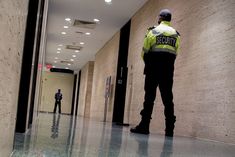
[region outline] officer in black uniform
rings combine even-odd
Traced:
[[[177,55],[177,51],[179,46],[180,35],[175,29],[170,26],[171,17],[171,13],[168,9],[164,9],[160,12],[158,21],[159,25],[148,29],[146,36],[144,40],[144,44],[143,48],[142,55],[145,65],[144,73],[145,75],[145,87],[144,85],[145,93],[143,108],[140,113],[142,117],[141,122],[136,127],[129,130],[134,133],[149,134],[149,126],[153,109],[154,103],[156,96],[156,88],[159,86],[160,91],[162,99],[165,109],[164,108],[165,120],[165,136],[173,136],[174,126],[176,119],[174,112],[173,94],[172,92],[174,69],[174,63]]]
[[[62,96],[61,89],[58,89],[58,91],[55,95],[55,102],[54,109],[54,113],[56,113],[57,105],[59,106],[59,113],[61,113],[61,104]]]

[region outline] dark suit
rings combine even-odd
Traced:
[[[61,106],[62,94],[58,92],[58,93],[55,94],[55,102],[54,109],[54,113],[56,113],[57,105],[59,106],[59,113],[61,113]]]

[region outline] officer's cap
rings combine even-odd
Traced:
[[[163,20],[167,21],[171,21],[171,15],[172,17],[170,10],[166,9],[164,9],[160,11],[159,15]]]

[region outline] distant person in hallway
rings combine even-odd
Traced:
[[[59,113],[61,113],[61,104],[62,96],[61,89],[58,89],[58,91],[55,95],[55,100],[54,111],[52,112],[56,113],[57,105],[59,108]]]
[[[131,128],[130,132],[144,134],[149,134],[149,128],[151,117],[156,96],[156,90],[159,85],[161,96],[165,109],[164,108],[165,120],[165,136],[173,137],[176,118],[174,114],[174,108],[172,88],[173,86],[174,64],[179,46],[180,39],[180,35],[175,29],[170,26],[171,17],[171,13],[168,9],[164,9],[160,11],[158,19],[158,26],[156,26],[149,28],[145,37],[142,55],[145,65],[144,73],[145,75],[145,84],[144,88],[145,92],[143,107],[142,111],[140,113],[142,117],[141,121],[135,128]]]

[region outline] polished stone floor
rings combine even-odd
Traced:
[[[40,113],[37,121],[30,131],[26,134],[16,134],[15,139],[14,150],[12,156],[15,157],[235,157],[235,145],[230,145],[221,143],[199,140],[191,138],[179,137],[174,137],[174,139],[165,138],[163,135],[151,134],[149,136],[143,135],[133,134],[129,132],[129,127],[124,127],[112,125],[111,123],[106,123],[93,121],[89,121],[88,119],[77,118],[66,115],[58,115]]]

